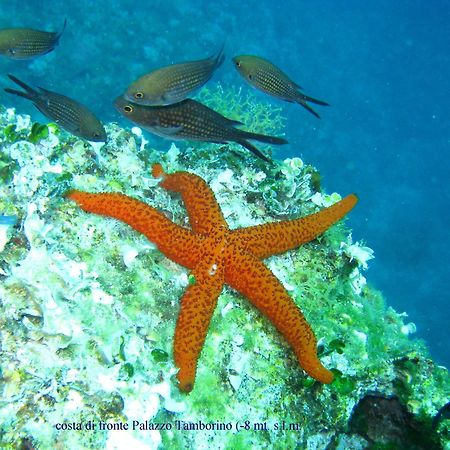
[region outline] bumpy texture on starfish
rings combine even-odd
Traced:
[[[115,218],[126,223],[155,243],[159,250],[169,258],[191,270],[195,282],[188,286],[182,298],[174,337],[174,361],[179,370],[177,374],[180,389],[187,392],[191,391],[194,385],[197,363],[208,329],[209,323],[224,283],[232,287],[242,294],[270,320],[284,337],[293,349],[301,367],[311,376],[322,383],[330,383],[333,379],[332,373],[323,366],[317,357],[316,338],[300,310],[291,299],[280,282],[260,260],[295,248],[315,238],[350,211],[357,202],[357,197],[352,194],[333,205],[318,212],[302,218],[232,230],[228,226],[212,191],[203,179],[188,172],[165,173],[160,164],[154,164],[153,176],[162,178],[161,186],[168,190],[179,192],[185,204],[192,230],[174,224],[162,213],[142,202],[118,193],[103,193],[95,194],[73,191],[68,194],[83,210]]]

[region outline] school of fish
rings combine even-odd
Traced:
[[[206,84],[225,60],[223,45],[215,54],[207,58],[194,61],[186,61],[159,68],[141,76],[130,84],[123,95],[118,96],[114,102],[115,108],[125,117],[134,123],[154,134],[167,139],[199,141],[217,143],[235,142],[269,163],[271,159],[249,141],[255,141],[275,145],[287,144],[287,140],[281,137],[260,134],[238,128],[244,124],[226,117],[188,96]],[[8,78],[24,90],[4,88],[6,92],[30,100],[39,111],[71,134],[90,141],[107,143],[107,133],[101,121],[85,106],[76,100],[41,87],[33,88],[9,73]],[[271,62],[261,57],[252,55],[240,55],[232,59],[237,71],[251,86],[271,96],[285,101],[298,103],[319,119],[318,114],[307,102],[323,106],[329,106],[326,102],[310,97],[302,92],[302,88]],[[41,31],[29,28],[14,28],[0,29],[0,55],[17,60],[32,59],[46,54],[54,50],[59,43],[68,23],[66,19],[60,32]]]

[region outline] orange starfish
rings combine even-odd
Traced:
[[[83,210],[115,218],[126,223],[155,243],[159,250],[169,258],[191,270],[194,280],[187,288],[182,298],[174,337],[174,357],[180,389],[187,392],[191,391],[194,385],[197,363],[219,295],[225,282],[249,299],[276,327],[293,349],[301,367],[311,376],[322,383],[330,383],[333,379],[332,373],[323,366],[317,357],[316,338],[300,310],[291,299],[282,284],[260,260],[297,247],[317,237],[352,209],[358,198],[352,194],[333,205],[318,212],[302,218],[232,230],[228,226],[212,191],[202,178],[188,172],[165,173],[160,164],[155,164],[152,171],[153,176],[162,178],[161,187],[180,193],[185,205],[192,230],[180,226],[172,222],[160,212],[145,203],[118,193],[100,193],[96,194],[72,191],[68,194]]]

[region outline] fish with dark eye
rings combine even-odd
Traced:
[[[234,65],[243,78],[252,86],[270,95],[281,99],[288,102],[298,103],[319,119],[318,113],[306,102],[309,102],[324,106],[330,106],[326,102],[308,96],[301,92],[302,88],[277,67],[269,61],[257,56],[249,55],[241,55],[233,58]]]
[[[251,144],[248,140],[254,140],[265,143],[279,145],[288,143],[285,139],[277,137],[254,133],[236,128],[241,122],[229,119],[197,101],[190,99],[168,106],[141,106],[128,101],[123,96],[119,96],[114,103],[117,110],[134,123],[161,137],[174,140],[187,140],[220,143],[235,142],[246,148],[259,157],[266,161],[271,161],[261,151]]]
[[[213,75],[214,71],[224,62],[223,45],[217,54],[205,59],[175,64],[158,69],[140,77],[129,86],[124,95],[126,99],[137,104],[150,106],[174,104],[183,100],[192,92],[204,85]]]
[[[67,20],[65,20],[62,30],[58,32],[51,32],[43,31],[27,28],[18,28],[0,29],[0,54],[9,58],[19,60],[23,60],[30,59],[47,54],[53,50],[57,46],[62,35],[66,27]]]
[[[10,74],[8,76],[11,80],[24,89],[23,91],[7,88],[3,89],[7,92],[27,99],[33,102],[34,106],[44,115],[58,124],[65,130],[74,135],[90,141],[99,142],[107,142],[106,132],[102,124],[90,110],[78,102],[66,96],[48,90],[41,87],[34,89]]]

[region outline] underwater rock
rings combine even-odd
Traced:
[[[373,394],[369,394],[360,400],[353,410],[349,423],[349,428],[352,433],[357,433],[366,439],[371,445],[388,446],[392,448],[407,448],[411,450],[436,450],[441,448],[438,444],[436,437],[430,431],[430,427],[429,423],[422,422],[412,414],[405,407],[396,396],[386,397],[382,395]]]
[[[168,145],[165,154],[152,149],[136,129],[131,133],[113,124],[106,127],[111,141],[99,152],[93,146],[47,125],[48,133],[30,138],[33,125],[27,117],[6,109],[0,115],[0,176],[12,183],[0,182],[0,212],[18,219],[16,226],[9,227],[0,260],[0,439],[2,448],[118,448],[125,443],[136,448],[327,448],[364,448],[364,442],[370,442],[369,430],[349,432],[349,420],[356,428],[357,406],[370,391],[387,400],[395,396],[401,405],[390,421],[400,417],[408,423],[429,424],[450,396],[448,371],[432,362],[423,343],[412,338],[412,328],[401,314],[386,306],[382,296],[368,283],[361,283],[369,253],[345,252],[340,243],[365,247],[349,240],[350,231],[342,221],[318,239],[294,251],[269,259],[268,264],[290,289],[289,294],[304,312],[319,338],[319,358],[334,371],[335,381],[325,387],[301,373],[292,354],[268,321],[231,289],[223,289],[203,350],[195,389],[187,397],[176,390],[172,343],[180,296],[190,279],[186,271],[165,258],[142,237],[121,223],[81,213],[62,194],[70,188],[91,191],[119,191],[147,202],[179,224],[186,226],[186,213],[179,199],[160,189],[148,171],[152,163],[160,160],[169,171],[190,170],[208,181],[233,228],[306,215],[320,209],[311,198],[318,192],[317,171],[305,161],[287,160],[270,169],[253,157],[235,158],[232,143],[225,152],[217,145],[200,144],[189,148]],[[201,94],[225,115],[228,107],[237,109],[238,118],[260,133],[281,133],[283,120],[278,109],[262,105],[232,89],[220,87]],[[439,420],[433,435],[442,447],[449,444],[449,420]],[[148,430],[132,427],[135,420]],[[189,430],[176,429],[181,424],[189,424]]]

